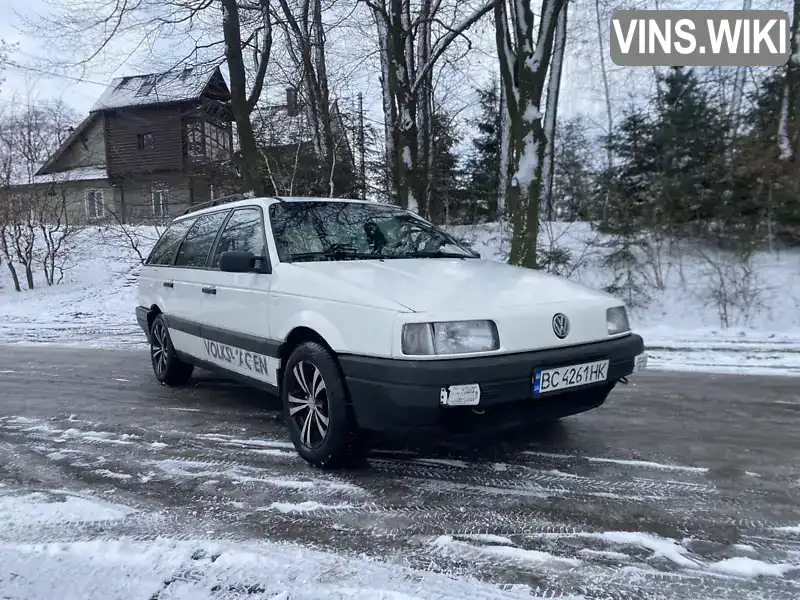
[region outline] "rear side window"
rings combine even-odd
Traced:
[[[174,266],[205,267],[207,263],[208,257],[219,230],[229,211],[221,211],[200,216],[188,232],[181,245]]]
[[[255,208],[245,208],[235,210],[224,229],[217,244],[212,263],[212,267],[217,268],[219,264],[221,253],[227,251],[248,251],[258,256],[265,256],[267,252],[262,215],[261,211]]]
[[[146,264],[153,265],[171,265],[178,246],[186,233],[195,222],[195,218],[190,218],[174,222],[169,225],[155,245],[148,258]]]

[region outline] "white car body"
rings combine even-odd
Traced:
[[[172,265],[145,264],[139,282],[138,321],[149,337],[154,314],[164,314],[175,351],[185,360],[203,367],[219,368],[275,391],[281,386],[281,372],[294,339],[314,333],[340,361],[360,426],[390,430],[394,424],[375,424],[382,410],[383,395],[401,403],[388,413],[401,421],[417,407],[414,400],[397,400],[405,392],[414,396],[416,386],[426,386],[423,426],[441,420],[441,409],[446,408],[449,386],[477,388],[478,399],[470,392],[453,402],[475,406],[489,402],[495,388],[523,390],[531,384],[538,357],[553,357],[542,361],[541,366],[584,364],[597,360],[611,360],[607,379],[595,382],[604,385],[602,402],[613,384],[646,364],[642,340],[628,329],[610,333],[607,310],[624,310],[624,305],[613,296],[549,274],[472,257],[297,261],[281,260],[269,216],[271,207],[277,203],[326,202],[322,199],[281,198],[248,198],[205,208],[175,219],[172,224],[202,216],[244,208],[257,208],[263,216],[269,272],[229,272],[207,266],[184,268]],[[451,322],[456,321],[493,321],[500,346],[495,349],[455,354],[408,355],[403,352],[403,329],[406,324]],[[553,330],[557,313],[568,319],[568,334],[560,338]],[[502,375],[512,362],[518,375]],[[434,390],[440,401],[431,407]],[[357,204],[362,201],[337,201]]]

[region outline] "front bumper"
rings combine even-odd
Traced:
[[[524,422],[549,421],[595,408],[603,403],[616,382],[637,370],[637,358],[644,353],[644,343],[639,335],[631,334],[621,338],[576,346],[514,354],[443,360],[397,360],[348,355],[341,355],[339,359],[349,390],[353,409],[359,428],[386,433],[416,431],[423,429],[448,429],[475,424],[486,425],[496,417],[505,427]],[[608,375],[605,381],[571,388],[535,397],[532,391],[533,374],[537,369],[567,366],[609,359]],[[477,406],[442,406],[440,399],[443,386],[480,384],[480,400]]]

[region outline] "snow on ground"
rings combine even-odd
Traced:
[[[730,266],[723,267],[724,279],[719,279],[720,263],[712,263],[687,250],[674,258],[665,253],[660,262],[664,290],[651,289],[648,305],[631,309],[632,327],[645,338],[652,368],[658,369],[800,375],[800,251],[761,252],[752,259],[757,295],[736,299],[726,307],[729,327],[721,327],[719,302],[712,300],[721,283],[736,289],[741,274]],[[52,288],[45,286],[16,295],[11,289],[11,279],[5,266],[0,267],[0,342],[23,344],[43,343],[100,347],[141,347],[145,341],[133,314],[139,268],[136,254],[117,239],[92,228],[75,240],[72,261],[75,265],[67,272],[64,282]],[[592,287],[604,287],[614,279],[611,270],[599,264],[604,251],[596,245],[601,238],[585,223],[551,223],[543,235],[545,242],[569,249],[576,267],[568,276]],[[470,243],[486,259],[504,261],[509,239],[498,224],[451,228],[454,234]],[[140,251],[146,255],[155,238],[153,229],[142,227],[135,230],[140,240]],[[719,254],[705,253],[715,260]]]
[[[525,585],[501,587],[472,578],[411,569],[362,556],[349,556],[316,550],[294,544],[249,540],[241,541],[210,539],[188,533],[178,539],[160,536],[150,539],[100,536],[96,539],[73,539],[43,543],[14,540],[14,534],[46,524],[52,526],[68,523],[116,521],[138,511],[89,496],[83,497],[66,492],[30,493],[9,492],[0,486],[0,581],[3,598],[10,600],[59,597],[65,600],[129,600],[133,598],[220,600],[248,597],[279,600],[401,600],[487,598],[501,600],[534,599]]]

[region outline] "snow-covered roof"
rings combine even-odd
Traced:
[[[65,171],[56,173],[41,175],[34,175],[30,176],[24,173],[19,173],[12,175],[9,183],[13,186],[34,185],[52,183],[64,183],[74,181],[83,181],[104,180],[109,178],[106,166],[86,166],[78,167]]]
[[[115,78],[90,110],[95,111],[114,108],[196,100],[200,98],[214,75],[218,71],[218,67],[208,68],[197,68],[188,67],[165,72]]]

